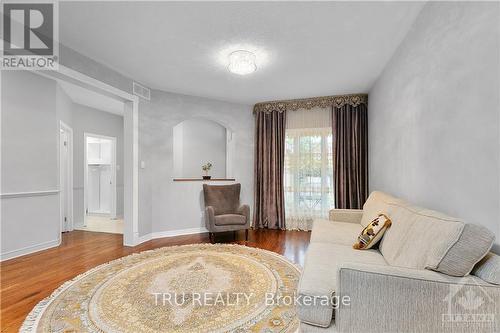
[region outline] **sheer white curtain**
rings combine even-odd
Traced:
[[[327,218],[329,210],[334,207],[333,180],[331,110],[328,108],[318,108],[309,110],[303,109],[287,112],[286,125],[285,161],[284,180],[286,228],[294,230],[311,230],[313,218]]]

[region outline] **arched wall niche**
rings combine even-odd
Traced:
[[[209,162],[213,165],[209,173],[212,178],[231,178],[233,174],[232,166],[233,164],[235,141],[235,136],[232,130],[218,121],[200,117],[194,117],[182,121],[173,127],[173,150],[174,178],[201,178],[204,174],[201,166]]]

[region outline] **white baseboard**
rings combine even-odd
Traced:
[[[156,232],[148,234],[141,236],[136,240],[135,245],[138,245],[144,242],[154,239],[162,238],[167,237],[172,237],[176,236],[196,234],[202,233],[206,233],[209,231],[204,227],[199,227],[200,228],[177,229],[179,230],[164,231]]]
[[[3,261],[15,258],[36,252],[40,251],[59,246],[61,242],[61,239],[56,239],[58,240],[54,240],[41,243],[19,249],[14,250],[5,252],[0,254],[0,261]]]
[[[197,228],[192,228],[175,230],[167,231],[156,232],[148,234],[138,237],[132,246],[133,246],[135,246],[150,240],[160,238],[194,234],[205,233],[209,231],[204,227]],[[60,239],[50,241],[26,247],[19,249],[6,252],[0,254],[0,261],[3,261],[19,257],[25,255],[40,251],[59,246],[61,241]],[[131,246],[131,245],[126,244],[126,246]]]
[[[152,239],[177,236],[195,234],[203,233],[207,233],[209,231],[204,227],[201,227],[197,228],[192,228],[167,231],[156,232],[152,234]]]

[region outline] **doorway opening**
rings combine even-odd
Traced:
[[[117,142],[116,137],[112,137],[89,133],[84,133],[84,157],[85,161],[84,168],[84,224],[80,229],[89,231],[118,233],[123,234],[123,217],[117,215],[117,166]]]
[[[110,108],[115,109],[117,102],[121,103],[120,109],[122,136],[117,135],[118,156],[119,162],[118,174],[121,181],[117,185],[120,189],[122,195],[117,199],[117,217],[122,217],[123,223],[123,245],[128,246],[136,246],[145,240],[139,236],[139,227],[138,208],[139,204],[138,189],[139,184],[138,123],[138,110],[139,98],[132,94],[74,70],[59,63],[59,71],[35,71],[36,74],[55,80],[58,84],[58,94],[64,89],[63,85],[67,84],[75,86],[81,90],[81,94],[77,93],[62,98],[58,98],[60,102],[57,108],[59,120],[70,126],[73,131],[74,165],[71,169],[74,174],[74,182],[71,190],[67,191],[72,194],[73,200],[69,199],[73,215],[68,228],[80,229],[84,222],[85,214],[84,193],[84,155],[79,152],[84,146],[82,129],[77,126],[80,122],[73,119],[72,114],[63,111],[71,104],[78,104],[85,105],[90,101],[96,101],[96,99],[83,92],[88,92],[108,97],[105,101],[98,97],[99,105],[86,105],[95,109],[105,110],[115,114]],[[88,132],[105,134],[114,136],[116,133],[107,133],[103,127],[88,128]],[[63,229],[63,217],[59,228]],[[94,125],[103,125],[101,121]],[[83,119],[88,118],[83,114]],[[56,137],[60,138],[59,132]]]

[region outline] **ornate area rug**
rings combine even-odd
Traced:
[[[39,303],[27,317],[20,332],[63,332],[67,331],[84,332],[204,332],[295,332],[298,328],[295,306],[290,300],[296,290],[300,272],[298,268],[282,256],[269,251],[238,245],[221,245],[201,244],[161,248],[127,256],[97,267],[65,283],[50,296]]]

